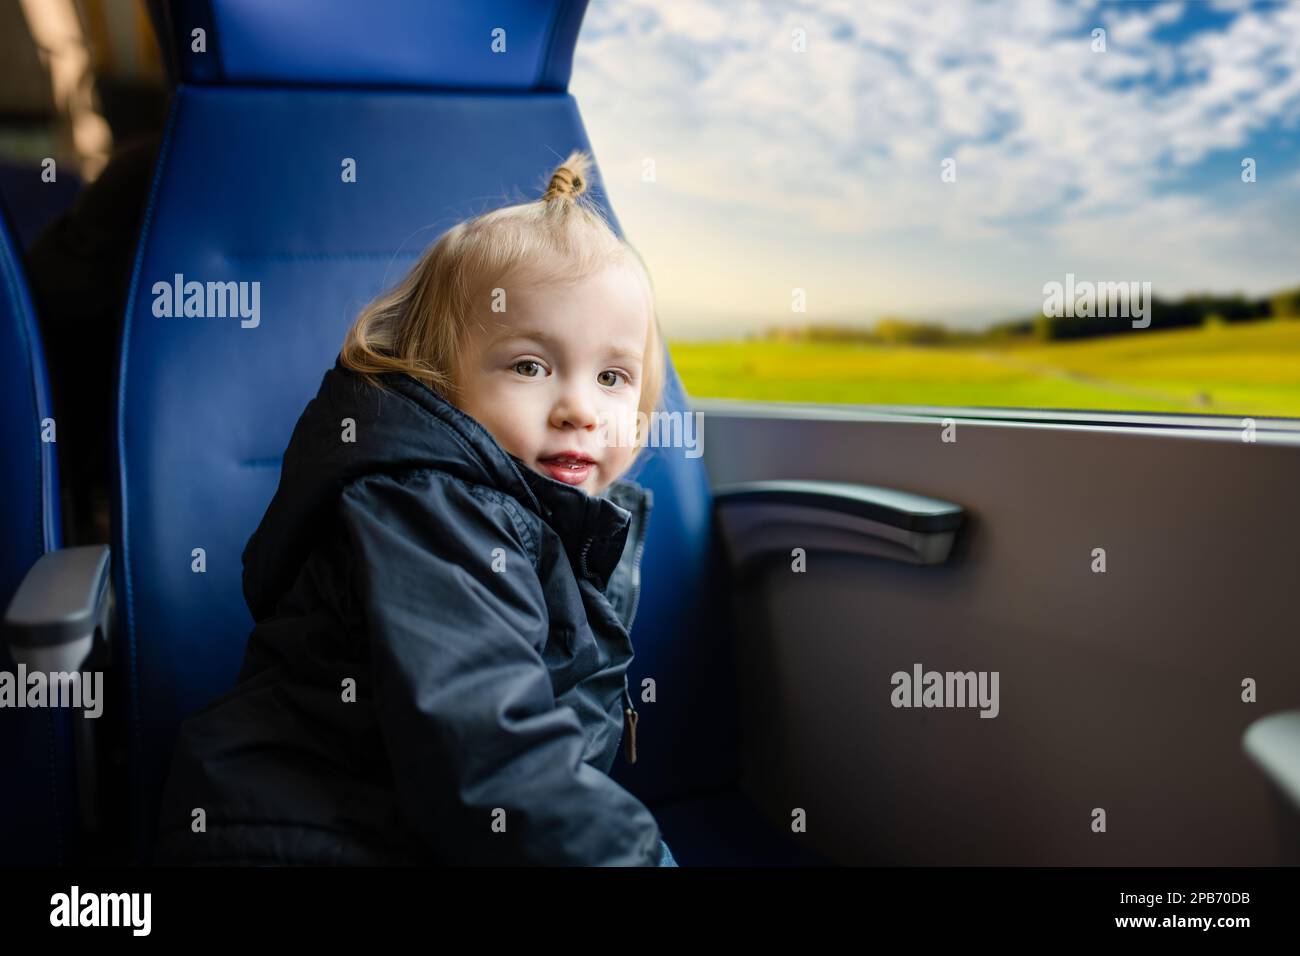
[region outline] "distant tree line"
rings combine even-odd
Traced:
[[[1062,316],[1054,317],[1040,314],[1033,317],[1000,322],[980,331],[953,329],[939,322],[910,320],[897,317],[882,318],[873,325],[814,323],[794,327],[770,326],[759,337],[768,339],[819,342],[889,344],[927,346],[989,344],[1012,341],[1060,341],[1112,335],[1135,331],[1128,317],[1103,318]],[[1153,297],[1150,304],[1151,325],[1145,331],[1258,321],[1273,318],[1300,320],[1300,286],[1260,298],[1231,295],[1196,294],[1174,301]]]

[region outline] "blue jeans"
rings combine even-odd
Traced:
[[[677,867],[678,865],[673,857],[668,845],[661,839],[661,845],[662,851],[659,866],[664,867]]]

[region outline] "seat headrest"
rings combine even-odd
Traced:
[[[533,91],[567,90],[575,44],[587,0],[496,0],[490,3],[445,0],[171,0],[166,4],[165,43],[182,82],[211,85],[303,85]]]

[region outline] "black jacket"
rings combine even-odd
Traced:
[[[639,593],[639,564],[652,495],[632,481],[619,480],[599,498],[534,471],[502,448],[478,422],[408,375],[384,376],[392,391],[378,390],[336,362],[294,429],[275,496],[244,552],[244,594],[255,621],[236,688],[183,722],[163,799],[155,863],[434,863],[659,865],[661,834],[648,808],[608,776],[628,719],[633,745],[636,717],[625,674],[633,653],[629,632]],[[204,809],[206,830],[194,833],[195,808]]]

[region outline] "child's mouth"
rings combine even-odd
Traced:
[[[591,459],[581,456],[560,455],[538,460],[545,473],[557,480],[573,485],[580,485],[586,480],[595,464]]]

